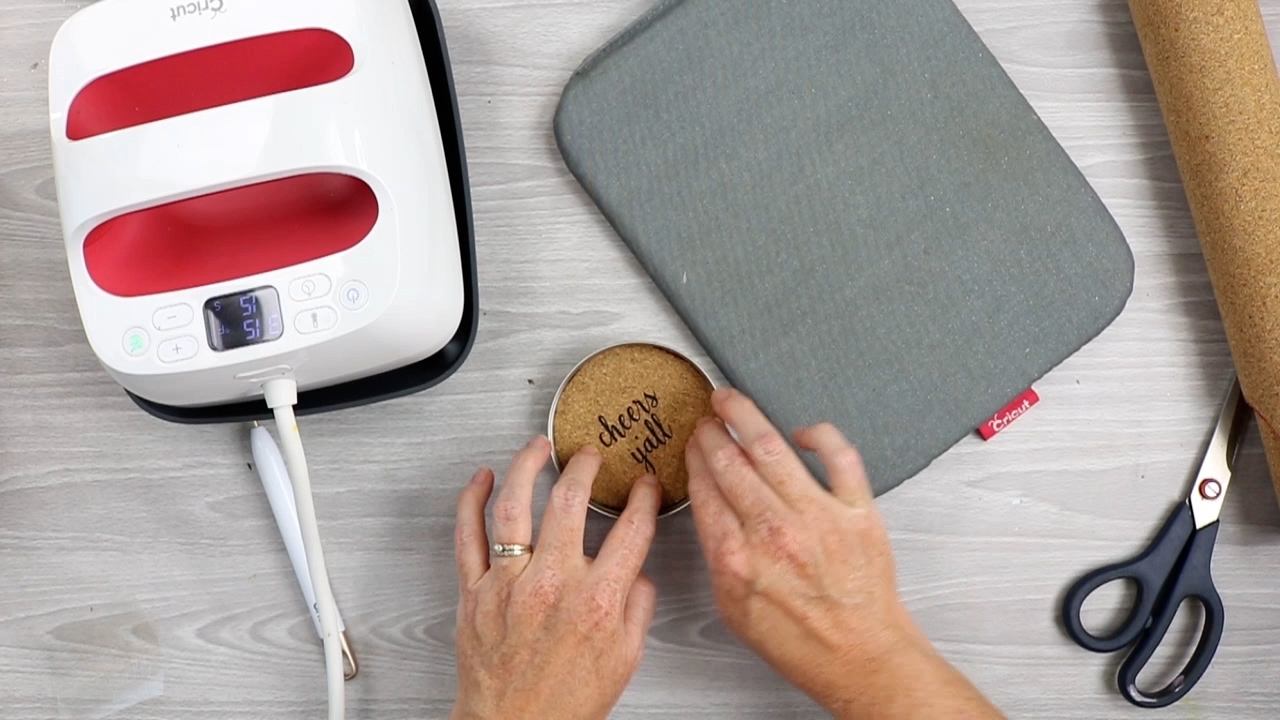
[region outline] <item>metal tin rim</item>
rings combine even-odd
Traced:
[[[553,446],[551,459],[557,473],[562,472],[555,448],[555,416],[563,394],[571,381],[586,364],[601,354],[615,349],[632,346],[644,346],[663,350],[686,362],[698,372],[708,383],[714,391],[717,387],[716,382],[704,368],[684,353],[664,344],[644,341],[630,341],[610,345],[600,348],[589,354],[576,364],[566,375],[556,392],[548,414],[547,435]],[[686,499],[661,511],[658,517],[663,518],[679,513],[690,505],[690,499]],[[588,504],[591,509],[602,515],[616,519],[620,517],[620,513],[597,503],[593,500],[589,500]]]

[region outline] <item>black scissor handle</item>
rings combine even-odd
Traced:
[[[1153,610],[1164,586],[1172,583],[1171,577],[1191,537],[1195,532],[1194,520],[1188,502],[1178,504],[1147,549],[1133,559],[1101,568],[1085,575],[1069,588],[1064,600],[1063,619],[1068,634],[1078,645],[1093,652],[1106,653],[1117,651],[1135,642],[1151,622]],[[1099,637],[1092,634],[1084,626],[1081,617],[1082,607],[1089,595],[1104,585],[1119,579],[1131,579],[1137,584],[1137,594],[1132,608],[1124,623],[1110,635]]]
[[[1211,559],[1219,526],[1216,522],[1195,533],[1180,571],[1168,592],[1155,609],[1150,627],[1121,666],[1118,677],[1121,694],[1134,705],[1149,708],[1163,707],[1178,701],[1190,691],[1206,672],[1219,645],[1224,629],[1224,607],[1211,575]],[[1198,600],[1204,607],[1203,629],[1196,649],[1187,664],[1172,681],[1163,688],[1151,694],[1144,693],[1137,686],[1138,675],[1160,645],[1183,602],[1189,599]]]

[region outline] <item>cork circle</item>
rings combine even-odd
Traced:
[[[688,477],[684,459],[686,446],[701,418],[712,415],[711,395],[715,388],[712,381],[693,361],[666,347],[643,343],[631,343],[603,349],[584,360],[563,383],[551,411],[549,434],[553,444],[556,468],[563,469],[575,453],[590,445],[601,453],[603,461],[592,490],[591,507],[615,518],[625,507],[633,484],[646,474],[656,476],[663,490],[661,515],[673,514],[688,505]]]

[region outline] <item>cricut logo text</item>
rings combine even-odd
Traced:
[[[1033,389],[1029,389],[983,424],[979,429],[979,433],[985,440],[989,440],[1002,431],[1040,402],[1040,397]]]
[[[181,18],[195,16],[207,16],[212,19],[225,12],[225,0],[201,0],[197,2],[190,2],[177,5],[170,8],[171,14],[171,19],[175,22]]]
[[[1030,400],[1024,400],[1022,404],[989,421],[988,425],[992,431],[999,432],[1032,407]]]

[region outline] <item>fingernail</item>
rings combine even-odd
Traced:
[[[715,418],[709,416],[700,418],[697,422],[697,427],[700,428],[715,422]]]
[[[580,449],[580,453],[584,455],[597,457],[602,456],[600,452],[597,448],[592,445],[587,445]]]
[[[474,474],[468,484],[469,487],[480,488],[497,481],[495,475],[489,468],[483,468]]]
[[[527,447],[531,449],[535,449],[544,446],[544,444],[549,442],[545,436],[538,435],[534,438],[528,443]]]
[[[661,488],[656,477],[652,475],[645,475],[638,481],[642,488],[642,491],[649,494],[655,505],[661,505],[662,493]]]

